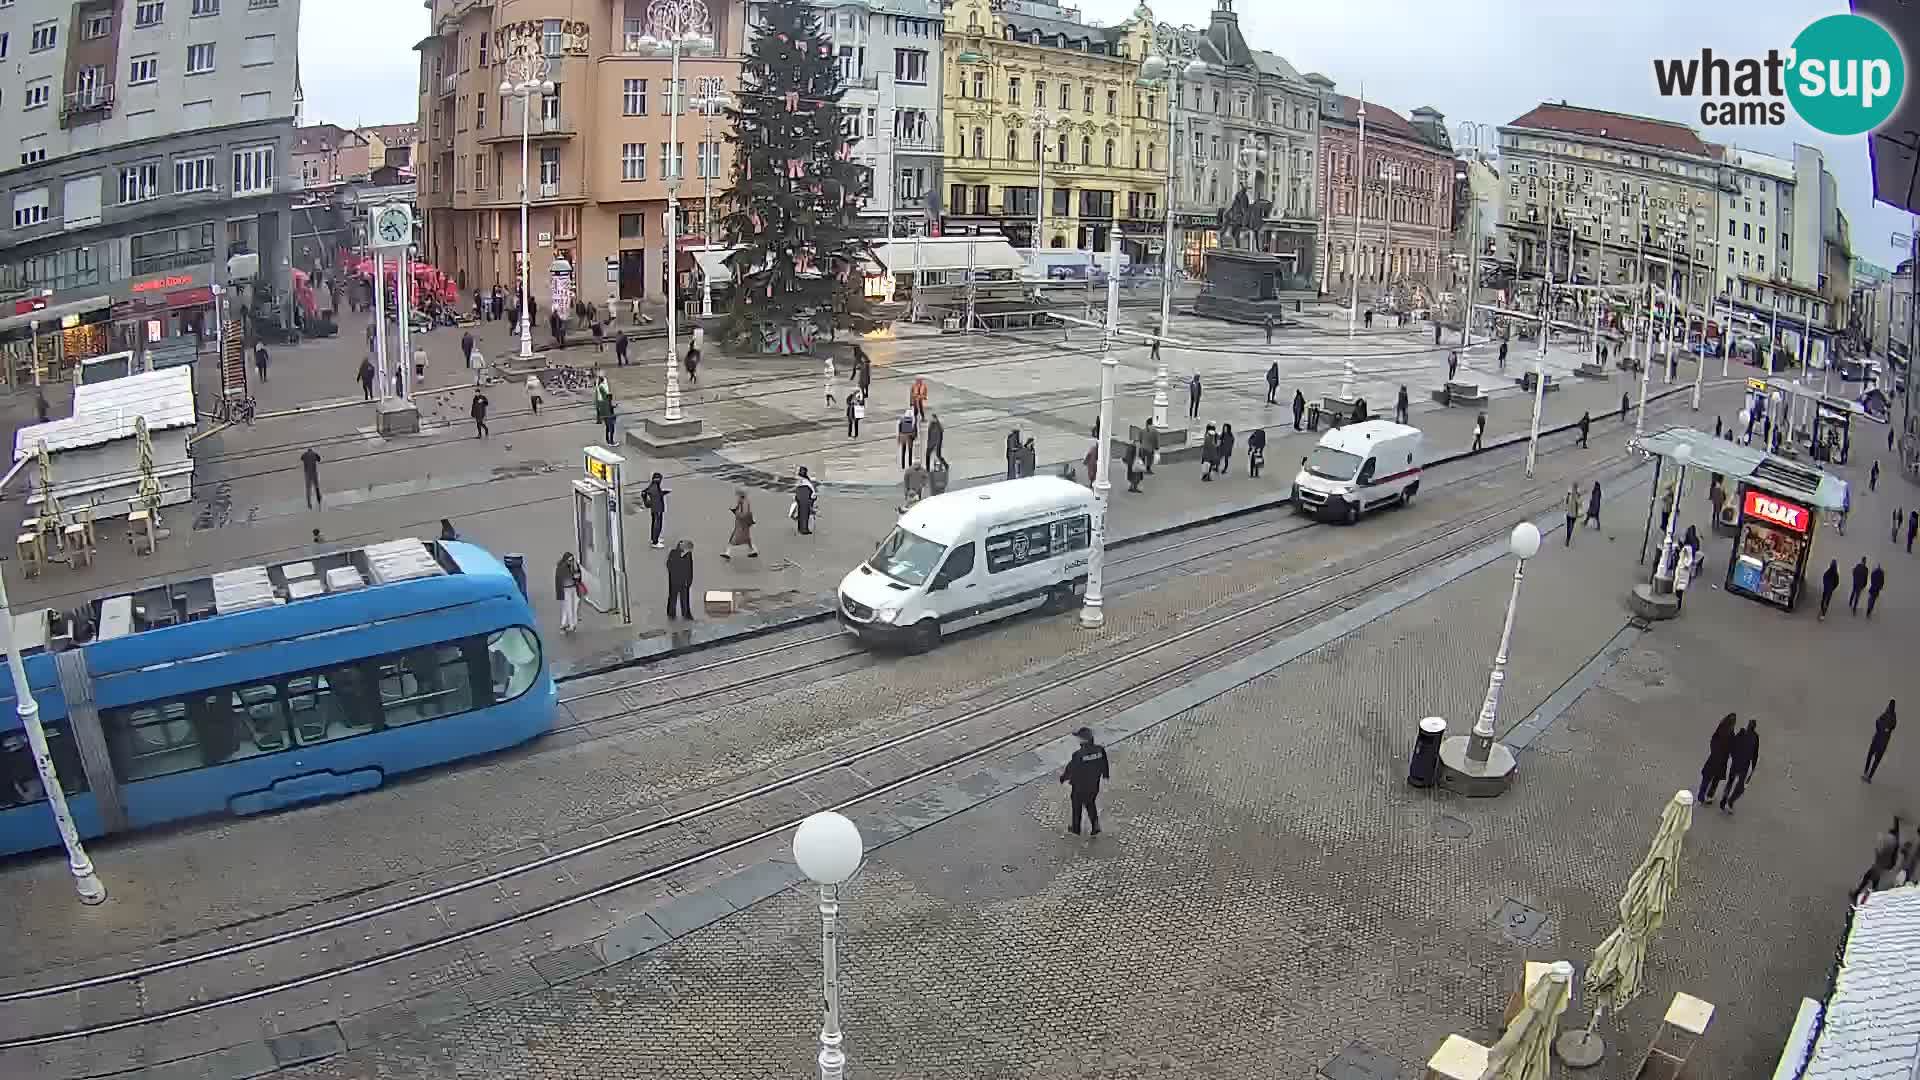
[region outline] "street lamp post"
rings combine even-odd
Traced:
[[[1667,514],[1659,557],[1654,568],[1655,592],[1670,593],[1673,587],[1674,569],[1672,562],[1675,523],[1679,517],[1687,470],[1692,454],[1691,446],[1682,443],[1673,450],[1671,459],[1676,468],[1673,491],[1674,495],[1672,506]]]
[[[1545,384],[1544,368],[1553,313],[1553,271],[1552,222],[1554,214],[1552,199],[1552,182],[1549,178],[1546,215],[1544,289],[1539,340],[1534,367],[1533,404],[1525,474],[1529,479],[1534,475],[1537,459],[1538,444],[1544,404]]]
[[[69,859],[69,866],[80,900],[87,905],[98,905],[106,899],[106,892],[84,847],[72,817],[61,782],[51,755],[35,698],[13,632],[14,620],[5,588],[4,575],[0,573],[0,648],[4,648],[7,666],[17,703],[16,711],[26,734],[38,776]]]
[[[1354,364],[1352,344],[1358,312],[1359,256],[1361,215],[1365,197],[1364,181],[1366,114],[1364,99],[1364,83],[1361,83],[1357,110],[1358,132],[1354,174],[1355,190],[1353,221],[1353,241],[1351,267],[1351,284],[1347,356],[1343,359],[1343,375],[1340,396],[1341,401],[1353,401]]]
[[[1141,74],[1144,80],[1161,83],[1165,90],[1167,105],[1167,177],[1165,183],[1162,266],[1161,309],[1154,381],[1153,425],[1164,432],[1168,425],[1169,397],[1168,393],[1169,371],[1164,352],[1165,342],[1170,332],[1171,307],[1174,296],[1175,236],[1174,208],[1178,189],[1178,163],[1182,155],[1176,122],[1181,76],[1193,77],[1205,73],[1206,65],[1193,56],[1188,28],[1159,24],[1155,27],[1153,50],[1142,63]]]
[[[1516,560],[1509,602],[1506,610],[1501,638],[1480,713],[1472,730],[1467,757],[1476,762],[1488,762],[1496,737],[1496,724],[1501,701],[1506,667],[1509,660],[1510,643],[1526,562],[1537,553],[1541,543],[1541,536],[1537,527],[1530,522],[1522,522],[1513,529],[1509,538],[1509,548]]]
[[[1079,622],[1083,628],[1096,629],[1104,625],[1103,592],[1104,553],[1107,515],[1111,489],[1110,452],[1113,416],[1115,373],[1119,362],[1114,351],[1114,339],[1117,331],[1119,307],[1119,229],[1116,223],[1109,231],[1106,320],[1103,329],[1099,409],[1094,451],[1096,464],[1092,481],[1095,503],[1090,532],[1087,586]]]
[[[701,162],[705,205],[704,212],[704,247],[710,252],[714,249],[713,178],[718,169],[719,155],[714,130],[714,121],[717,111],[732,104],[732,98],[721,90],[719,77],[708,76],[701,79],[701,95],[692,102],[703,112],[705,131],[705,145],[714,156],[711,165],[703,158]],[[712,318],[712,284],[709,276],[703,273],[702,316]]]
[[[1048,133],[1053,123],[1044,111],[1044,102],[1036,97],[1035,108],[1031,118],[1040,139],[1036,155],[1037,179],[1035,215],[1035,230],[1032,247],[1036,254],[1046,247],[1044,234],[1046,209],[1046,191],[1044,183],[1044,162],[1051,145]]]
[[[822,921],[823,1020],[819,1038],[820,1048],[817,1059],[819,1080],[843,1080],[846,1060],[840,1023],[837,951],[839,888],[859,870],[864,857],[864,843],[856,826],[841,814],[829,810],[808,816],[795,831],[792,846],[796,866],[819,887],[818,907]]]
[[[665,180],[667,192],[666,235],[667,272],[666,276],[668,311],[665,401],[665,421],[670,424],[682,421],[678,368],[677,330],[678,326],[677,265],[679,193],[683,172],[678,140],[678,118],[684,105],[680,92],[680,68],[682,53],[688,49],[704,50],[712,47],[709,10],[703,0],[653,0],[648,7],[648,32],[640,41],[643,51],[669,51],[671,62],[669,86],[669,137]]]
[[[550,65],[531,40],[523,42],[504,63],[505,77],[499,87],[501,96],[517,96],[522,106],[521,140],[522,158],[520,204],[520,266],[521,294],[518,359],[524,363],[534,360],[532,348],[530,287],[530,252],[532,241],[529,231],[530,188],[529,183],[530,130],[530,104],[533,94],[552,95],[555,85],[544,78]]]
[[[1461,349],[1463,353],[1471,347],[1470,327],[1477,283],[1478,246],[1477,229],[1479,210],[1479,200],[1471,192],[1471,176],[1468,170],[1456,170],[1456,183],[1468,185],[1467,195],[1469,218],[1468,278],[1461,339]]]

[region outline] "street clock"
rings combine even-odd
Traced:
[[[373,240],[376,247],[388,248],[409,246],[413,240],[413,215],[411,207],[405,204],[390,204],[378,208],[374,214]]]

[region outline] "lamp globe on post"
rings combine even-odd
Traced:
[[[819,886],[819,909],[822,920],[823,998],[823,1021],[819,1037],[818,1074],[820,1080],[844,1080],[845,1057],[839,1016],[837,950],[838,888],[858,871],[864,859],[864,844],[856,825],[838,812],[826,811],[808,816],[796,830],[793,841],[793,859],[802,872]]]
[[[1511,786],[1518,762],[1510,749],[1497,741],[1497,722],[1513,628],[1526,562],[1538,553],[1542,542],[1539,529],[1529,520],[1514,526],[1507,545],[1515,560],[1512,588],[1499,644],[1481,710],[1469,736],[1450,736],[1441,742],[1441,786],[1472,798],[1501,795]]]

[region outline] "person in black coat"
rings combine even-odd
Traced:
[[[470,406],[470,415],[476,426],[476,438],[484,438],[490,433],[486,421],[488,406],[488,400],[483,393],[476,392],[473,396]]]
[[[1734,740],[1736,736],[1736,714],[1730,712],[1724,716],[1710,737],[1709,754],[1702,768],[1700,784],[1697,794],[1698,801],[1710,804],[1720,785],[1725,779]]]
[[[1890,739],[1897,725],[1895,701],[1890,699],[1885,709],[1876,720],[1874,733],[1871,739],[1862,776],[1863,780],[1871,783],[1879,765],[1890,743]]]
[[[1859,601],[1869,582],[1870,572],[1865,558],[1861,557],[1857,564],[1851,569],[1851,587],[1849,599],[1849,606],[1852,613],[1857,615],[1859,611]]]
[[[1268,390],[1266,400],[1267,404],[1277,404],[1277,391],[1280,380],[1280,373],[1278,364],[1274,361],[1270,366],[1266,374],[1266,378]],[[1269,320],[1268,331],[1269,342],[1271,338],[1271,323]]]
[[[1841,578],[1837,566],[1837,559],[1830,561],[1829,566],[1821,577],[1822,587],[1819,612],[1819,619],[1824,620],[1828,613],[1831,601],[1840,584]]]
[[[1010,431],[1006,441],[1007,479],[1011,480],[1019,477],[1019,462],[1023,444],[1019,429],[1015,428]]]
[[[1867,613],[1868,618],[1871,618],[1877,604],[1877,599],[1885,584],[1886,575],[1882,566],[1876,565],[1869,578]]]
[[[1264,429],[1257,429],[1248,435],[1247,443],[1249,454],[1249,475],[1254,478],[1258,478],[1264,463],[1266,444],[1266,437]]]
[[[1059,774],[1059,781],[1069,785],[1071,797],[1071,821],[1068,832],[1073,835],[1080,835],[1083,812],[1088,820],[1091,835],[1098,836],[1101,831],[1097,800],[1102,781],[1110,778],[1110,765],[1104,748],[1096,743],[1090,729],[1083,727],[1074,732],[1081,743]]]
[[[1302,419],[1307,403],[1302,391],[1297,388],[1292,402],[1293,428],[1297,431],[1302,430]]]
[[[817,493],[805,465],[798,468],[798,480],[794,496],[795,518],[798,533],[804,535],[811,534],[811,522],[814,517]]]
[[[1760,750],[1760,743],[1755,720],[1749,719],[1746,726],[1737,733],[1732,741],[1729,762],[1728,785],[1720,803],[1720,808],[1729,814],[1733,812],[1733,805],[1743,794],[1756,771]]]
[[[1222,424],[1217,444],[1216,457],[1220,472],[1224,475],[1230,471],[1230,464],[1236,441],[1234,433],[1230,424]]]
[[[1398,390],[1395,405],[1395,418],[1396,422],[1404,424],[1408,422],[1409,408],[1409,397],[1407,388],[1403,383]]]
[[[670,619],[676,618],[676,607],[679,617],[691,620],[690,595],[694,574],[693,546],[690,541],[682,540],[677,543],[666,559],[667,581],[667,614]]]
[[[1352,423],[1359,423],[1367,421],[1369,417],[1367,404],[1364,398],[1356,398],[1353,413]]]
[[[657,550],[665,546],[661,540],[669,490],[663,487],[662,473],[654,472],[641,494],[642,505],[648,510],[650,517],[650,546]]]
[[[1210,482],[1217,467],[1217,460],[1219,437],[1216,426],[1210,423],[1205,426],[1202,443],[1203,481]]]

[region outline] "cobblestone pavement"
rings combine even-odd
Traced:
[[[1684,989],[1719,1006],[1691,1076],[1745,1078],[1768,1074],[1800,995],[1819,992],[1841,930],[1846,892],[1889,813],[1913,809],[1912,772],[1893,760],[1872,789],[1858,782],[1858,757],[1883,694],[1886,634],[1912,632],[1914,603],[1882,607],[1878,635],[1861,622],[1819,628],[1705,587],[1680,619],[1642,634],[1524,755],[1517,788],[1487,803],[1407,789],[1402,778],[1414,717],[1435,712],[1464,725],[1476,711],[1511,575],[1504,560],[1249,684],[1116,745],[1105,836],[1090,843],[1058,837],[1063,796],[1040,780],[875,851],[845,898],[841,941],[847,1039],[856,1075],[880,1077],[1310,1076],[1359,1043],[1408,1077],[1449,1032],[1490,1040],[1524,959],[1583,961],[1612,924],[1614,902],[1673,790],[1692,785],[1707,731],[1725,708],[1759,716],[1766,739],[1760,776],[1737,816],[1699,811],[1669,922],[1649,959],[1649,993],[1603,1027],[1616,1049],[1592,1076],[1629,1077],[1671,993]],[[810,898],[796,889],[609,971],[286,1073],[291,1078],[649,1076],[774,1077],[806,1072],[816,1023],[818,935]],[[1608,532],[1546,547],[1527,575],[1502,723],[1529,717],[1573,669],[1614,642],[1627,621],[1619,597],[1634,578],[1636,537]],[[1538,913],[1515,932],[1494,916],[1509,902]]]

